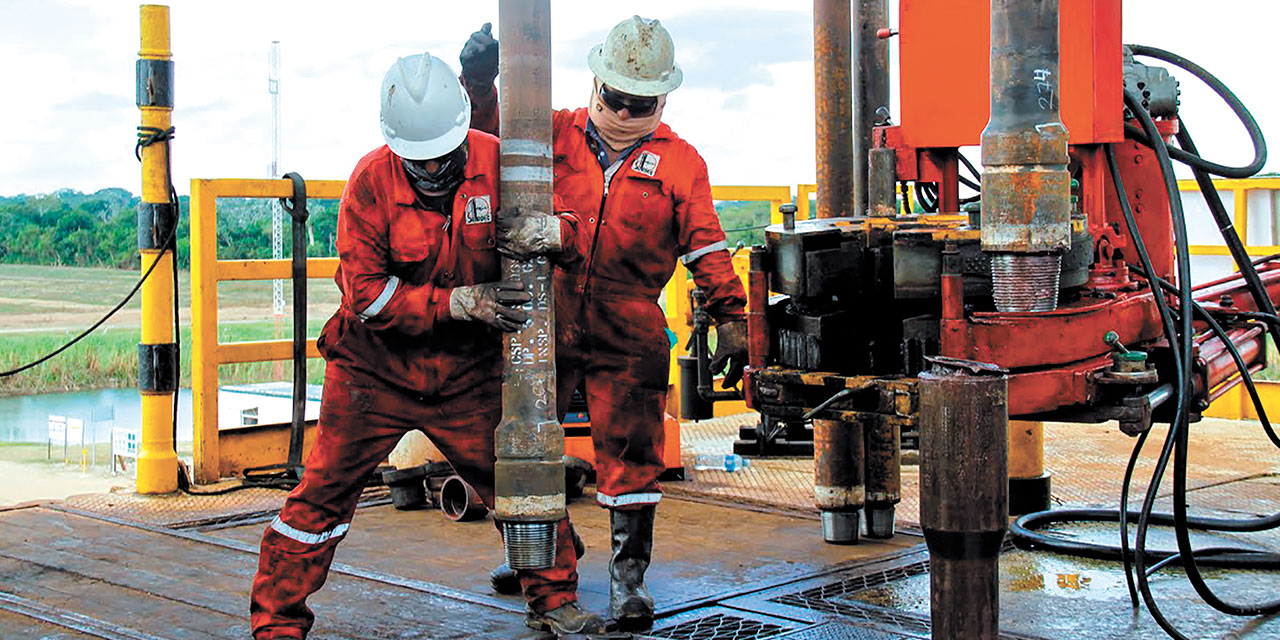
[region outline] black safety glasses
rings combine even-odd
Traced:
[[[632,117],[645,117],[653,114],[656,110],[658,103],[658,97],[652,96],[635,96],[617,91],[601,83],[599,89],[599,95],[603,103],[611,110],[617,112],[626,109]]]

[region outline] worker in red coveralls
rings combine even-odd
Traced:
[[[317,439],[308,458],[301,484],[292,492],[280,514],[265,531],[251,597],[251,622],[255,638],[304,638],[315,617],[304,601],[325,583],[336,545],[347,532],[365,481],[407,431],[421,428],[490,508],[494,497],[495,427],[501,418],[501,332],[518,330],[529,318],[520,307],[531,300],[518,283],[497,281],[501,263],[495,247],[495,214],[499,206],[499,143],[492,135],[469,129],[471,103],[452,70],[441,59],[425,54],[400,58],[385,75],[381,90],[381,129],[387,144],[359,160],[340,201],[337,247],[341,261],[336,277],[343,304],[322,330],[318,346],[327,364]],[[559,524],[555,564],[548,570],[518,572],[528,605],[527,624],[561,634],[603,632],[603,620],[578,608],[576,558],[568,519]]]
[[[718,345],[711,365],[716,372],[730,362],[724,385],[736,385],[746,360],[745,293],[734,271],[711,196],[706,164],[694,148],[661,122],[666,95],[681,84],[683,74],[674,61],[674,42],[658,21],[634,17],[619,24],[588,54],[588,65],[595,75],[588,108],[554,113],[554,193],[570,212],[524,216],[498,225],[499,250],[520,257],[536,254],[555,255],[558,401],[562,418],[571,393],[584,379],[595,448],[598,502],[610,510],[612,535],[610,614],[622,629],[645,629],[653,623],[653,601],[642,580],[651,558],[655,509],[662,495],[657,479],[663,471],[664,409],[669,367],[669,346],[658,298],[678,259],[692,271],[696,284],[708,294],[708,310],[717,323]],[[497,45],[487,25],[470,37],[461,55],[464,82],[473,99],[473,121],[496,132]],[[512,573],[501,565],[491,575],[496,590],[510,590]]]

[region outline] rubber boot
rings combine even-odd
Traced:
[[[537,630],[553,632],[557,636],[603,634],[606,630],[605,622],[601,617],[583,610],[579,606],[577,602],[571,602],[553,610],[540,614],[527,609],[525,621],[526,626]]]
[[[504,562],[493,569],[489,575],[491,587],[495,592],[505,595],[515,595],[521,593],[522,588],[517,573]],[[585,555],[585,545],[575,530],[571,526],[571,531],[576,557],[580,559]]]
[[[635,510],[611,510],[612,554],[610,565],[610,615],[622,631],[643,631],[652,627],[654,616],[654,601],[644,583],[644,575],[651,561],[654,522],[656,509],[654,505],[647,505]]]

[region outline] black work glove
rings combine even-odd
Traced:
[[[498,251],[506,256],[523,261],[539,255],[558,254],[562,249],[560,220],[558,216],[535,210],[511,207],[499,212],[495,232]]]
[[[498,42],[491,34],[492,27],[491,23],[485,23],[480,30],[473,33],[464,45],[459,57],[463,77],[469,86],[491,86],[498,74]]]
[[[533,300],[524,289],[522,283],[511,281],[501,281],[490,283],[463,286],[452,289],[450,296],[450,316],[456,320],[473,320],[482,322],[505,332],[514,332],[520,330],[529,319],[529,315],[519,307]]]
[[[722,382],[722,388],[727,389],[734,387],[741,380],[748,356],[747,333],[745,320],[736,320],[719,324],[716,328],[717,338],[717,343],[715,351],[710,362],[710,368],[713,374],[723,370],[727,363],[728,367]]]

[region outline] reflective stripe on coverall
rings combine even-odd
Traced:
[[[555,191],[570,212],[561,218],[577,218],[561,224],[565,248],[556,273],[558,390],[562,415],[572,391],[584,378],[596,455],[598,502],[605,507],[627,509],[657,503],[662,495],[656,478],[663,473],[664,417],[670,355],[665,318],[658,304],[659,293],[672,276],[678,257],[686,256],[696,284],[708,294],[708,310],[718,323],[744,318],[745,298],[741,282],[733,270],[711,194],[705,161],[664,123],[615,167],[609,179],[586,141],[587,109],[557,111],[553,116]]]
[[[500,262],[494,247],[493,222],[498,206],[498,141],[490,135],[471,130],[465,178],[454,197],[451,217],[421,208],[397,157],[385,146],[365,156],[356,167],[340,202],[338,241],[340,267],[335,278],[342,293],[342,306],[322,331],[318,345],[327,362],[317,439],[306,461],[303,481],[290,495],[278,518],[265,531],[251,598],[251,625],[257,637],[304,637],[315,619],[304,600],[324,584],[337,544],[348,531],[364,483],[407,431],[421,428],[489,507],[493,507],[494,429],[501,417],[501,351],[498,331],[478,322],[454,321],[449,314],[449,294],[452,287],[497,280]],[[576,600],[577,571],[568,519],[559,524],[555,566],[545,571],[520,573],[527,601],[533,609],[542,613]]]

